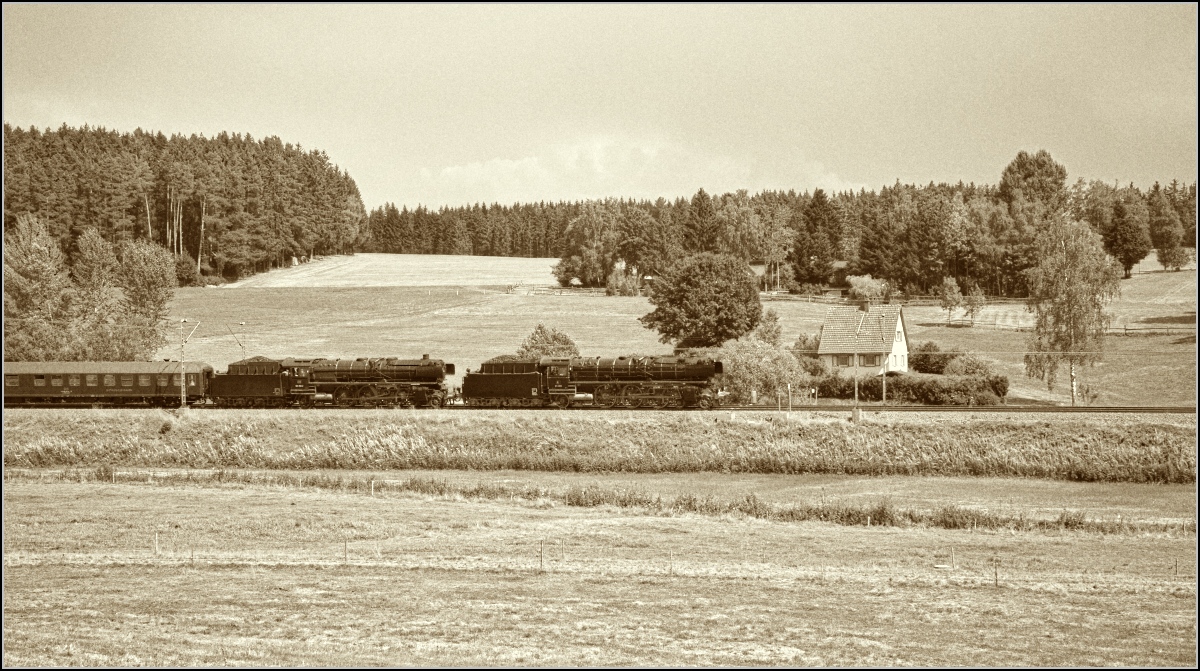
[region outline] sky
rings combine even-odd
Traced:
[[[875,190],[895,183],[966,182],[995,184],[1017,152],[1045,149],[1077,179],[1149,185],[1197,179],[1197,4],[1121,5],[574,5],[21,5],[3,5],[3,121],[18,127],[94,126],[213,136],[222,131],[270,137],[324,152],[356,180],[368,210],[388,202],[410,207],[606,198],[672,198],[737,190]]]

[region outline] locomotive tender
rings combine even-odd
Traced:
[[[720,394],[716,388],[714,378],[723,372],[722,362],[706,357],[686,356],[633,356],[612,358],[586,357],[561,358],[543,357],[537,361],[495,362],[484,363],[478,372],[468,372],[463,381],[462,396],[466,405],[488,407],[563,407],[589,405],[598,407],[651,408],[679,407],[709,409],[718,405]]]

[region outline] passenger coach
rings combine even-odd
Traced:
[[[7,362],[3,363],[4,383],[4,405],[39,404],[119,404],[176,407],[180,405],[180,375],[184,375],[187,405],[204,401],[213,372],[212,366],[202,362],[161,362]]]

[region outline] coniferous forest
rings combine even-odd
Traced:
[[[782,289],[844,284],[846,275],[871,275],[899,293],[933,294],[947,277],[992,296],[1024,296],[1024,271],[1032,265],[1034,230],[1046,216],[1063,214],[1088,223],[1103,237],[1107,251],[1127,269],[1155,250],[1164,268],[1178,268],[1195,255],[1196,185],[1173,181],[1147,189],[1079,179],[1069,184],[1066,168],[1044,151],[1019,153],[1008,166],[997,166],[998,184],[897,184],[870,191],[827,193],[823,189],[709,194],[702,188],[692,198],[466,205],[408,209],[388,203],[366,212],[354,180],[319,150],[286,143],[278,138],[222,133],[214,138],[61,126],[57,131],[4,126],[5,193],[4,218],[7,231],[21,214],[36,214],[71,260],[84,231],[92,227],[112,243],[141,238],[158,243],[214,281],[264,271],[303,256],[363,252],[545,257],[562,258],[555,272],[562,285],[611,286],[624,278],[658,274],[682,256],[715,251],[766,265],[769,284]]]
[[[234,278],[290,262],[292,257],[350,252],[362,246],[367,235],[364,207],[355,181],[318,150],[307,150],[272,136],[256,140],[247,135],[222,133],[213,138],[145,132],[121,133],[100,128],[61,126],[57,131],[4,127],[4,226],[10,231],[20,214],[35,214],[59,243],[69,262],[77,255],[79,238],[91,227],[112,243],[144,238],[161,244],[177,257],[190,259],[204,275]]]

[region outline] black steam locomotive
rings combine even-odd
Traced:
[[[632,356],[613,358],[586,357],[562,358],[544,357],[537,361],[491,362],[483,364],[478,372],[468,372],[461,387],[464,404],[485,407],[559,407],[582,406],[636,408],[692,408],[709,409],[719,404],[720,395],[713,379],[723,372],[722,363],[706,357],[686,356]]]
[[[230,364],[226,373],[212,376],[207,395],[218,406],[245,407],[267,407],[329,405],[348,407],[402,406],[441,407],[450,399],[444,377],[454,374],[454,364],[431,358],[426,354],[420,359],[378,358],[334,359],[274,359],[255,357]]]

